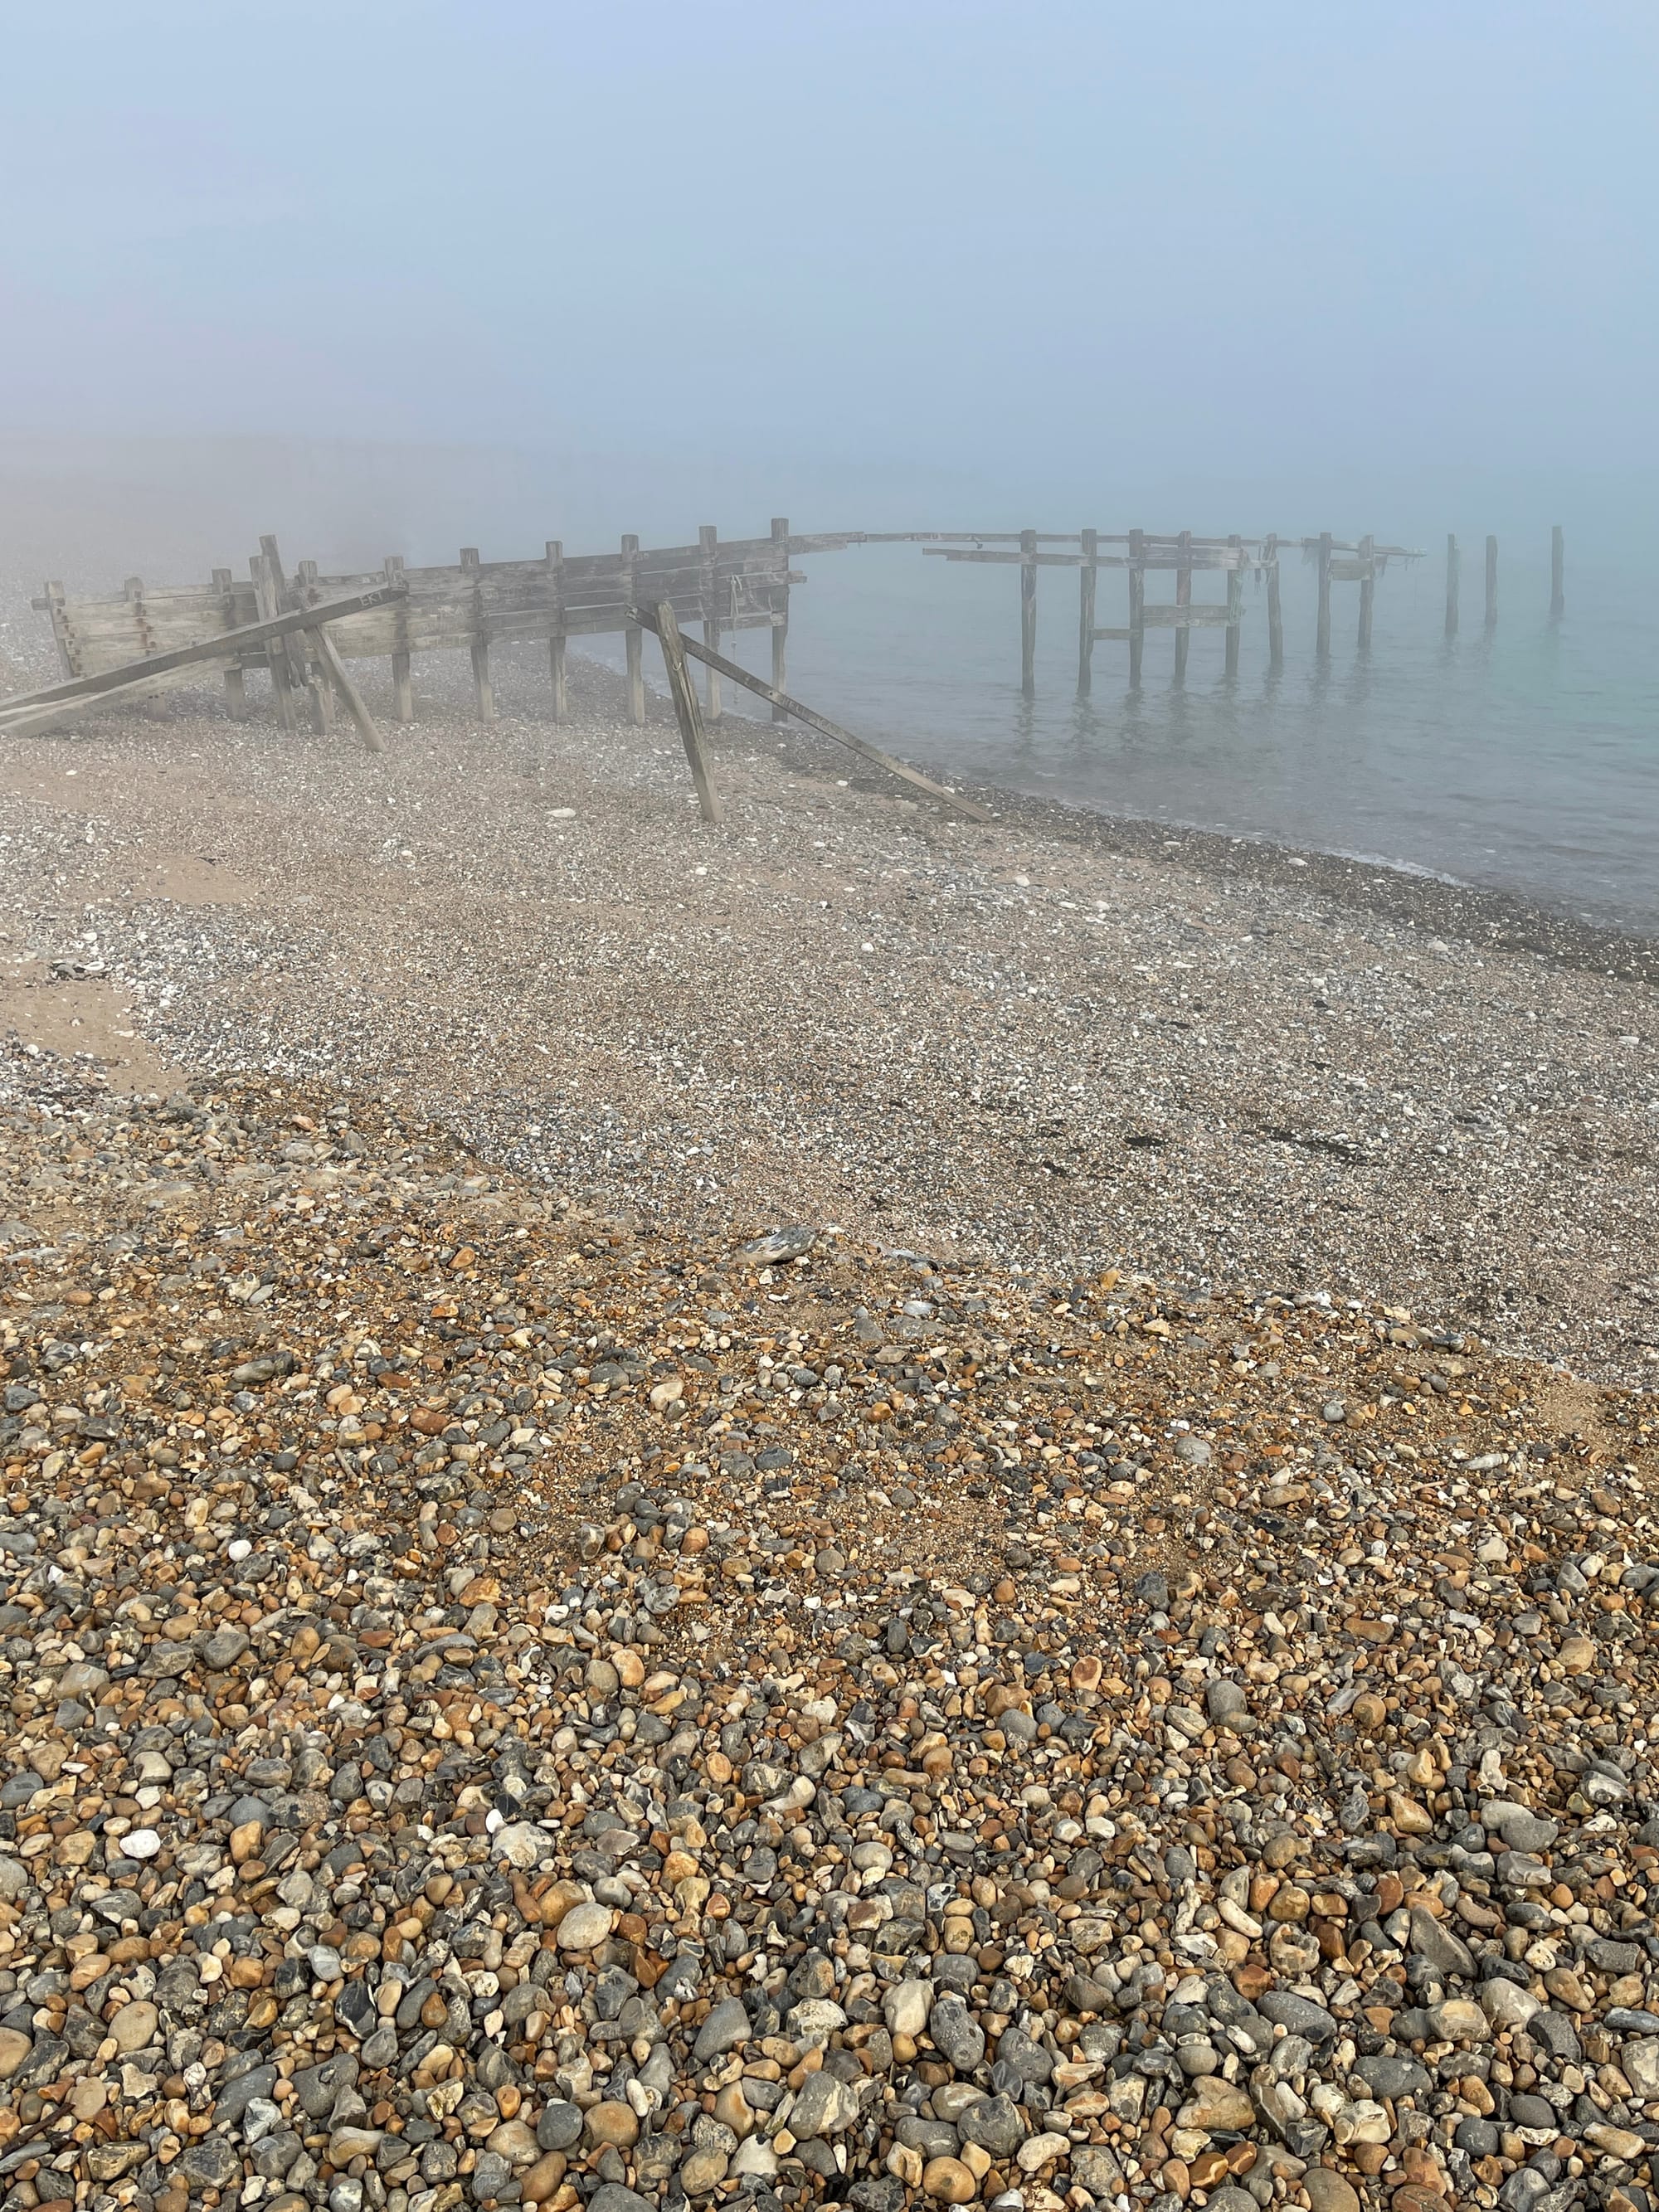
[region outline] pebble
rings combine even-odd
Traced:
[[[1213,1297],[1119,1274],[1054,1285],[813,1237],[788,1259],[603,1225],[482,1170],[439,1131],[327,1093],[262,1084],[112,1110],[91,1093],[0,1118],[9,1182],[82,1165],[76,1245],[7,1263],[1,1560],[0,2148],[58,2114],[54,2173],[98,2212],[187,2212],[210,2191],[289,2212],[427,2212],[533,2203],[566,2212],[739,2195],[896,2212],[907,2197],[1112,2210],[1490,2207],[1650,2212],[1659,2121],[1659,1794],[1639,1735],[1656,1681],[1648,1627],[1655,1427],[1647,1401],[1606,1389],[1577,1433],[1560,1424],[1560,1381],[1460,1339],[1425,1347],[1387,1310],[1284,1291]],[[143,1196],[184,1161],[214,1170],[162,1220]],[[234,1286],[281,1285],[251,1323]],[[317,1182],[319,1145],[350,1168]]]

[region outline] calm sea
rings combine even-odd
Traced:
[[[1107,811],[1346,854],[1524,893],[1588,917],[1659,933],[1659,633],[1645,565],[1578,558],[1569,542],[1565,616],[1549,622],[1548,523],[1527,550],[1502,551],[1497,629],[1485,631],[1482,544],[1464,544],[1461,635],[1444,639],[1444,538],[1424,538],[1425,559],[1391,565],[1378,585],[1371,650],[1357,650],[1358,586],[1334,585],[1333,646],[1328,662],[1315,657],[1315,575],[1296,553],[1284,558],[1285,665],[1268,668],[1265,596],[1248,585],[1240,674],[1225,680],[1221,631],[1193,631],[1185,686],[1172,683],[1173,633],[1148,633],[1142,689],[1128,690],[1127,644],[1097,644],[1091,698],[1076,697],[1078,593],[1074,571],[1040,571],[1036,698],[1020,697],[1018,570],[925,558],[918,549],[861,547],[805,560],[810,580],[793,594],[789,687],[860,733],[962,775]],[[1121,575],[1101,576],[1097,621],[1125,622]],[[765,633],[739,637],[744,663],[765,673]],[[1194,598],[1223,597],[1224,578],[1200,573]],[[1149,583],[1149,596],[1173,596],[1166,576]]]
[[[1239,678],[1224,680],[1222,632],[1193,631],[1185,687],[1171,686],[1173,633],[1148,635],[1143,689],[1128,693],[1126,645],[1097,646],[1092,698],[1076,700],[1076,572],[1040,571],[1037,696],[1020,698],[1018,569],[950,563],[902,545],[807,556],[791,613],[790,684],[800,696],[872,738],[958,774],[1106,811],[1358,855],[1527,895],[1582,915],[1659,933],[1659,604],[1648,523],[1659,479],[1381,469],[1228,484],[1173,479],[1027,488],[1012,514],[1005,491],[874,463],[830,468],[600,454],[211,441],[51,442],[0,436],[0,560],[27,580],[62,574],[75,589],[111,590],[135,569],[156,580],[201,576],[273,527],[292,561],[308,553],[332,569],[368,568],[392,548],[414,562],[453,560],[464,542],[495,558],[534,556],[550,535],[585,551],[638,530],[647,545],[687,543],[709,515],[728,537],[764,533],[768,514],[787,509],[799,528],[1045,522],[1091,515],[1100,527],[1254,528],[1252,518],[1423,546],[1424,560],[1391,567],[1378,586],[1372,650],[1356,652],[1357,586],[1334,586],[1332,654],[1314,659],[1314,573],[1293,553],[1283,563],[1286,660],[1268,671],[1264,598],[1249,589]],[[1443,640],[1444,531],[1464,544],[1462,633]],[[1482,535],[1500,533],[1499,622],[1490,636],[1482,624]],[[1549,528],[1559,520],[1567,532],[1566,614],[1549,623]],[[1125,620],[1122,576],[1101,576],[1097,620]],[[763,669],[766,636],[739,633],[738,653]],[[1200,573],[1195,596],[1220,598],[1222,577]],[[620,641],[593,640],[591,648],[620,662]]]

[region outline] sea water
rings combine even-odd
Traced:
[[[1040,569],[1036,698],[1020,696],[1018,568],[945,562],[912,547],[860,547],[802,561],[810,580],[793,592],[788,688],[861,735],[954,775],[1109,811],[1358,856],[1528,896],[1594,920],[1659,933],[1659,635],[1650,578],[1621,561],[1572,560],[1563,617],[1550,621],[1547,525],[1533,557],[1502,556],[1497,626],[1484,626],[1484,546],[1464,546],[1460,633],[1446,639],[1444,538],[1416,562],[1391,562],[1377,583],[1371,648],[1358,648],[1358,586],[1334,584],[1331,652],[1316,656],[1316,572],[1294,549],[1281,556],[1284,665],[1269,666],[1264,590],[1247,581],[1238,677],[1224,676],[1224,630],[1192,630],[1185,684],[1173,681],[1173,631],[1146,633],[1142,686],[1129,690],[1127,643],[1097,643],[1091,696],[1077,697],[1079,599],[1076,570]],[[1108,569],[1098,577],[1097,623],[1127,623],[1125,579]],[[750,631],[734,641],[744,665],[768,672],[766,632]],[[1197,571],[1194,599],[1223,599],[1224,575]],[[1172,574],[1149,576],[1148,599],[1173,598]]]

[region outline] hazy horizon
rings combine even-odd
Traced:
[[[1044,507],[1124,484],[1316,483],[1448,470],[1560,477],[1658,466],[1650,132],[1659,27],[1632,7],[1397,6],[1381,18],[1295,4],[1164,20],[1084,5],[703,9],[368,4],[284,9],[279,53],[264,22],[188,1],[141,19],[99,3],[10,23],[0,167],[15,216],[1,244],[0,433],[31,439],[328,440],[526,450],[675,472],[698,498],[848,474],[850,490],[937,482]]]
[[[1652,133],[1659,20],[1625,4],[1322,10],[1301,1],[1167,17],[1082,4],[636,8],[300,3],[273,25],[187,0],[140,20],[96,3],[9,25],[0,165],[15,216],[1,240],[0,647],[38,668],[52,647],[27,599],[50,575],[79,593],[242,573],[262,532],[330,570],[537,554],[556,536],[574,552],[768,530],[1042,529],[1372,533],[1429,556],[1379,586],[1375,653],[1358,662],[1341,586],[1329,665],[1312,665],[1305,576],[1287,574],[1285,672],[1267,666],[1260,599],[1248,599],[1237,683],[1200,633],[1182,687],[1164,641],[1130,693],[1121,646],[1101,644],[1087,708],[1076,702],[1076,586],[1043,571],[1034,703],[1018,694],[1018,591],[1008,571],[872,554],[811,561],[792,610],[789,670],[803,696],[903,750],[1077,803],[1370,854],[1656,924],[1650,852],[1659,814],[1659,640],[1644,570],[1659,471]],[[1463,639],[1445,647],[1440,568],[1446,532],[1466,544]],[[1479,541],[1499,536],[1499,629],[1481,634]],[[1567,533],[1566,623],[1547,628],[1549,531]]]

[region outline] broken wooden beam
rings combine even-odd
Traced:
[[[189,679],[193,671],[386,604],[403,596],[403,587],[388,584],[307,608],[295,610],[94,676],[82,678],[0,702],[0,735],[32,734],[85,709],[149,696]]]
[[[368,710],[326,629],[319,626],[310,633],[316,651],[370,754],[383,754],[384,744],[377,727]]]
[[[722,809],[707,757],[700,704],[686,658],[684,647],[671,602],[665,599],[656,604],[653,624],[662,651],[670,690],[696,793],[702,820],[717,824],[722,820]]]
[[[680,638],[683,651],[782,710],[790,717],[866,759],[902,781],[953,808],[976,822],[989,823],[994,818],[982,807],[940,785],[896,758],[757,678],[736,663],[689,638]],[[629,609],[629,617],[659,635],[656,617],[649,609]]]

